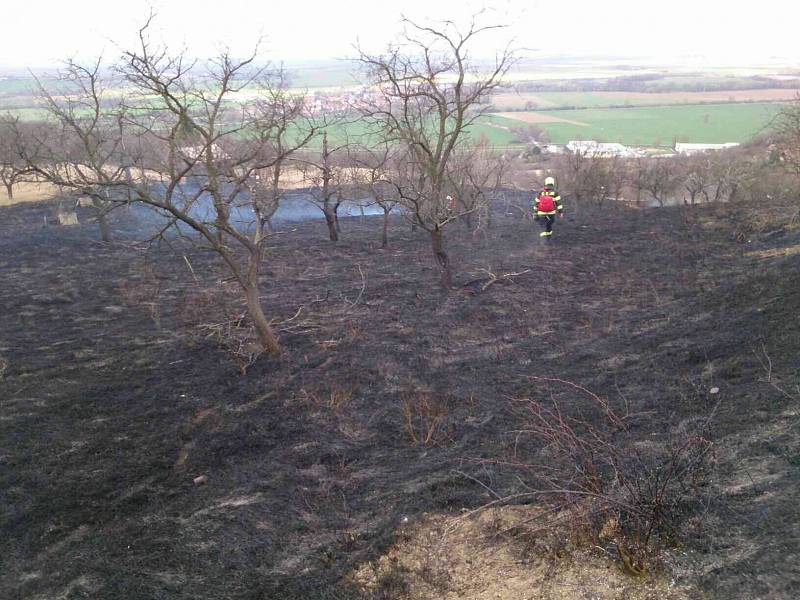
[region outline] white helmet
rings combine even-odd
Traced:
[[[547,188],[555,188],[555,179],[552,177],[546,177],[544,183],[544,187]]]

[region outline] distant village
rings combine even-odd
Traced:
[[[308,100],[308,107],[311,113],[315,115],[334,114],[342,114],[354,109],[363,108],[380,103],[382,97],[381,93],[377,90],[369,88],[364,88],[356,90],[349,90],[336,93],[317,91],[309,95]]]

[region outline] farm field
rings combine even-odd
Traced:
[[[584,92],[548,92],[526,93],[505,92],[496,94],[492,97],[492,104],[501,111],[521,110],[527,108],[541,109],[609,107],[630,106],[643,106],[673,104],[694,104],[736,102],[776,102],[792,100],[800,93],[797,89],[777,89],[732,90],[696,92],[634,92],[612,91]]]
[[[474,139],[485,138],[489,143],[503,147],[518,146],[517,137],[512,130],[525,123],[543,126],[554,143],[564,143],[572,139],[592,139],[636,145],[671,145],[675,140],[700,143],[745,142],[764,128],[783,103],[797,97],[799,89],[767,89],[694,92],[575,92],[499,93],[492,97],[493,106],[500,111],[480,120],[472,126],[470,134]],[[17,78],[0,81],[0,112],[7,111],[29,121],[46,118],[46,111],[37,105],[35,98],[24,90],[29,90],[34,82],[30,79]],[[336,84],[348,72],[343,66],[314,65],[298,71],[295,85]],[[371,140],[367,125],[354,118],[349,122],[330,126],[329,132],[330,142],[338,145],[350,140],[369,144]],[[541,110],[521,110],[527,107],[539,107]]]
[[[473,124],[468,131],[473,140],[484,138],[493,145],[506,147],[516,145],[515,139],[516,137],[512,129],[520,124],[507,119],[502,121],[488,116]],[[378,138],[373,136],[367,123],[357,120],[333,124],[327,127],[329,143],[334,147],[349,142],[367,145],[378,142]],[[311,142],[311,147],[321,148],[321,136]]]
[[[544,113],[528,112],[507,113],[490,117],[497,127],[513,127],[528,123],[535,123],[546,131],[554,143],[563,143],[577,139],[592,139],[605,142],[618,142],[631,145],[670,145],[675,141],[706,143],[744,142],[764,130],[781,107],[780,103],[750,103],[680,106],[625,108],[602,108],[554,111]],[[539,115],[546,116],[548,120],[544,123]],[[569,121],[553,122],[553,118]]]
[[[575,139],[592,139],[608,142],[618,142],[631,145],[670,145],[675,141],[707,143],[744,142],[763,130],[780,108],[781,103],[749,103],[745,104],[727,104],[617,108],[593,108],[569,110],[521,111],[489,114],[472,125],[469,132],[473,139],[485,138],[490,144],[506,147],[518,145],[514,129],[530,124],[541,126],[548,134],[552,142],[562,144]],[[331,145],[340,145],[347,141],[366,144],[373,140],[368,125],[362,121],[355,120],[334,124],[327,128]],[[10,110],[26,121],[46,118],[46,110],[38,108]],[[320,139],[311,146],[322,146]]]

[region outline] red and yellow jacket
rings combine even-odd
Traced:
[[[554,190],[544,189],[539,194],[534,200],[532,204],[532,208],[537,216],[548,216],[563,212],[563,206],[560,195]]]

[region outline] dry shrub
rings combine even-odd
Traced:
[[[441,442],[448,435],[444,422],[448,412],[446,405],[439,399],[427,392],[409,393],[403,402],[403,421],[404,429],[412,443],[420,445],[429,445]]]
[[[656,563],[663,548],[678,541],[681,529],[700,508],[703,488],[713,464],[713,445],[707,435],[710,418],[695,419],[661,435],[642,440],[642,433],[636,432],[646,415],[617,411],[605,400],[577,384],[553,378],[531,378],[549,385],[566,386],[578,393],[563,405],[552,394],[548,401],[525,399],[517,401],[516,406],[525,426],[517,433],[514,459],[508,462],[523,470],[528,491],[521,495],[534,497],[543,503],[544,529],[551,529],[555,521],[565,525],[573,542],[587,541],[612,547],[628,573],[642,576]]]
[[[727,215],[731,223],[732,236],[738,243],[744,243],[779,229],[796,227],[800,218],[800,179],[778,168],[763,165],[757,172],[757,177],[752,178],[740,187],[733,202],[735,208]]]
[[[214,339],[235,361],[241,373],[245,374],[248,368],[265,352],[258,340],[254,327],[248,324],[245,313],[234,318],[214,323],[205,323],[198,326],[198,330],[203,333],[204,337]]]
[[[260,344],[253,326],[237,301],[235,286],[224,285],[202,288],[195,286],[186,289],[177,313],[179,324],[205,339],[212,339],[233,359],[243,375],[263,353],[263,348]]]
[[[378,575],[377,583],[369,596],[369,600],[397,600],[398,598],[407,597],[410,591],[410,586],[408,582],[408,575],[407,570],[400,566],[396,561],[392,561],[391,568],[385,570]]]
[[[348,405],[353,398],[357,390],[356,384],[340,384],[336,383],[329,386],[323,386],[316,388],[300,390],[301,399],[310,410],[317,411],[323,410],[333,412],[338,414]]]

